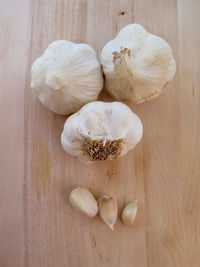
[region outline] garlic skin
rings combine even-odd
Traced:
[[[134,113],[131,110],[127,105],[119,102],[114,102],[110,103],[106,102],[97,101],[86,104],[78,112],[72,115],[66,120],[61,137],[61,142],[65,151],[73,156],[77,156],[83,163],[93,163],[97,161],[112,160],[121,157],[134,147],[141,139],[143,134],[143,128],[142,123],[138,116]]]
[[[134,202],[129,202],[125,207],[122,212],[122,217],[121,215],[123,223],[130,226],[133,225],[137,212],[138,207],[137,202],[138,202],[137,200]]]
[[[112,197],[110,197],[106,195],[105,195],[98,200],[99,210],[99,214],[103,221],[110,227],[113,232],[114,230],[114,224],[116,223],[118,211],[117,201]]]
[[[100,64],[97,59],[96,54],[92,47],[86,44],[78,44],[64,40],[58,40],[49,45],[43,55],[35,60],[32,66],[31,71],[32,80],[31,85],[32,90],[45,107],[58,114],[70,114],[77,111],[80,107],[89,102],[96,100],[103,87],[103,78]]]
[[[98,206],[96,200],[92,194],[89,190],[85,188],[77,187],[70,193],[70,197],[69,198],[72,205],[75,209],[83,213],[89,217],[93,217],[97,214],[98,210]]]
[[[168,43],[160,37],[159,37],[148,32],[139,24],[130,24],[123,28],[114,39],[108,42],[104,47],[101,54],[101,62],[105,76],[105,86],[108,92],[117,100],[127,100],[132,101],[135,103],[141,103],[147,100],[150,100],[158,96],[162,93],[163,89],[172,79],[176,70],[176,64],[170,47]]]

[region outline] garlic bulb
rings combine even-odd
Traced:
[[[107,43],[103,49],[101,55],[101,62],[105,76],[105,86],[109,93],[116,99],[121,100],[121,99],[133,101],[135,103],[140,103],[154,98],[160,95],[168,82],[172,80],[176,70],[176,64],[169,44],[161,38],[148,32],[139,24],[130,24],[123,28],[114,39]]]
[[[76,44],[72,42],[64,40],[58,40],[50,44],[42,56],[36,59],[32,66],[31,72],[32,78],[31,86],[33,91],[38,97],[45,107],[58,114],[69,114],[77,111],[80,107],[89,102],[96,100],[103,86],[103,78],[100,65],[96,57],[96,54],[92,47],[86,44]]]
[[[142,139],[143,129],[142,123],[136,114],[134,114],[128,106],[122,103],[118,102],[107,103],[107,102],[96,101],[87,104],[81,108],[78,112],[72,115],[66,120],[61,138],[62,145],[65,151],[74,156],[77,156],[82,161],[86,163],[91,163],[96,161],[109,160],[115,159],[124,155],[130,150]]]

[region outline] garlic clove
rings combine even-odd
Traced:
[[[98,206],[96,200],[92,194],[89,190],[85,188],[77,187],[70,193],[70,197],[69,198],[72,205],[75,209],[85,214],[90,217],[94,217],[97,214],[98,210]]]
[[[118,211],[117,201],[112,197],[110,197],[105,195],[99,199],[98,202],[99,208],[99,212],[100,216],[105,223],[114,231],[114,224],[116,223]]]
[[[121,215],[123,223],[130,226],[133,225],[137,212],[138,207],[137,203],[138,201],[136,200],[135,202],[131,202],[126,205],[122,212],[122,217]]]

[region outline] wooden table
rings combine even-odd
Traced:
[[[75,0],[0,0],[0,7],[0,128],[0,140],[1,144],[0,155],[0,267],[98,267],[102,266],[119,267],[200,267],[200,89],[200,33],[200,0],[194,0]],[[65,39],[77,42],[85,42],[93,46],[99,55],[102,48],[107,41],[111,40],[122,27],[133,22],[141,23],[148,30],[166,39],[172,47],[177,63],[177,71],[175,77],[161,96],[155,100],[131,107],[143,121],[144,129],[144,137],[134,150],[120,160],[87,166],[65,153],[60,145],[60,137],[66,117],[53,114],[42,106],[33,96],[30,91],[30,66],[37,56],[41,55],[49,43],[57,39]],[[103,194],[110,194],[117,198],[120,212],[125,202],[138,199],[140,206],[134,227],[127,227],[118,220],[114,233],[98,217],[91,219],[79,214],[71,208],[68,198],[70,191],[76,186],[84,186],[90,189],[97,197]],[[100,99],[108,99],[104,92]]]

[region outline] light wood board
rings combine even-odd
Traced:
[[[0,175],[0,267],[7,267],[145,267],[200,267],[200,89],[200,0],[115,0],[0,0],[0,7]],[[42,54],[49,43],[57,39],[65,39],[77,42],[85,42],[93,46],[99,55],[104,44],[113,38],[122,27],[133,22],[141,23],[148,30],[166,39],[172,47],[177,63],[177,71],[175,77],[160,97],[150,102],[138,105],[130,105],[143,121],[144,129],[144,137],[134,150],[120,160],[87,166],[65,153],[60,145],[60,137],[66,117],[53,114],[42,106],[33,96],[30,91],[30,67],[35,58]],[[138,199],[139,203],[139,210],[134,227],[126,227],[118,220],[114,233],[98,217],[91,219],[79,214],[71,208],[68,198],[70,191],[76,186],[84,186],[90,189],[97,197],[103,194],[110,194],[117,198],[120,212],[125,202]],[[106,100],[107,96],[103,94],[100,99]]]

